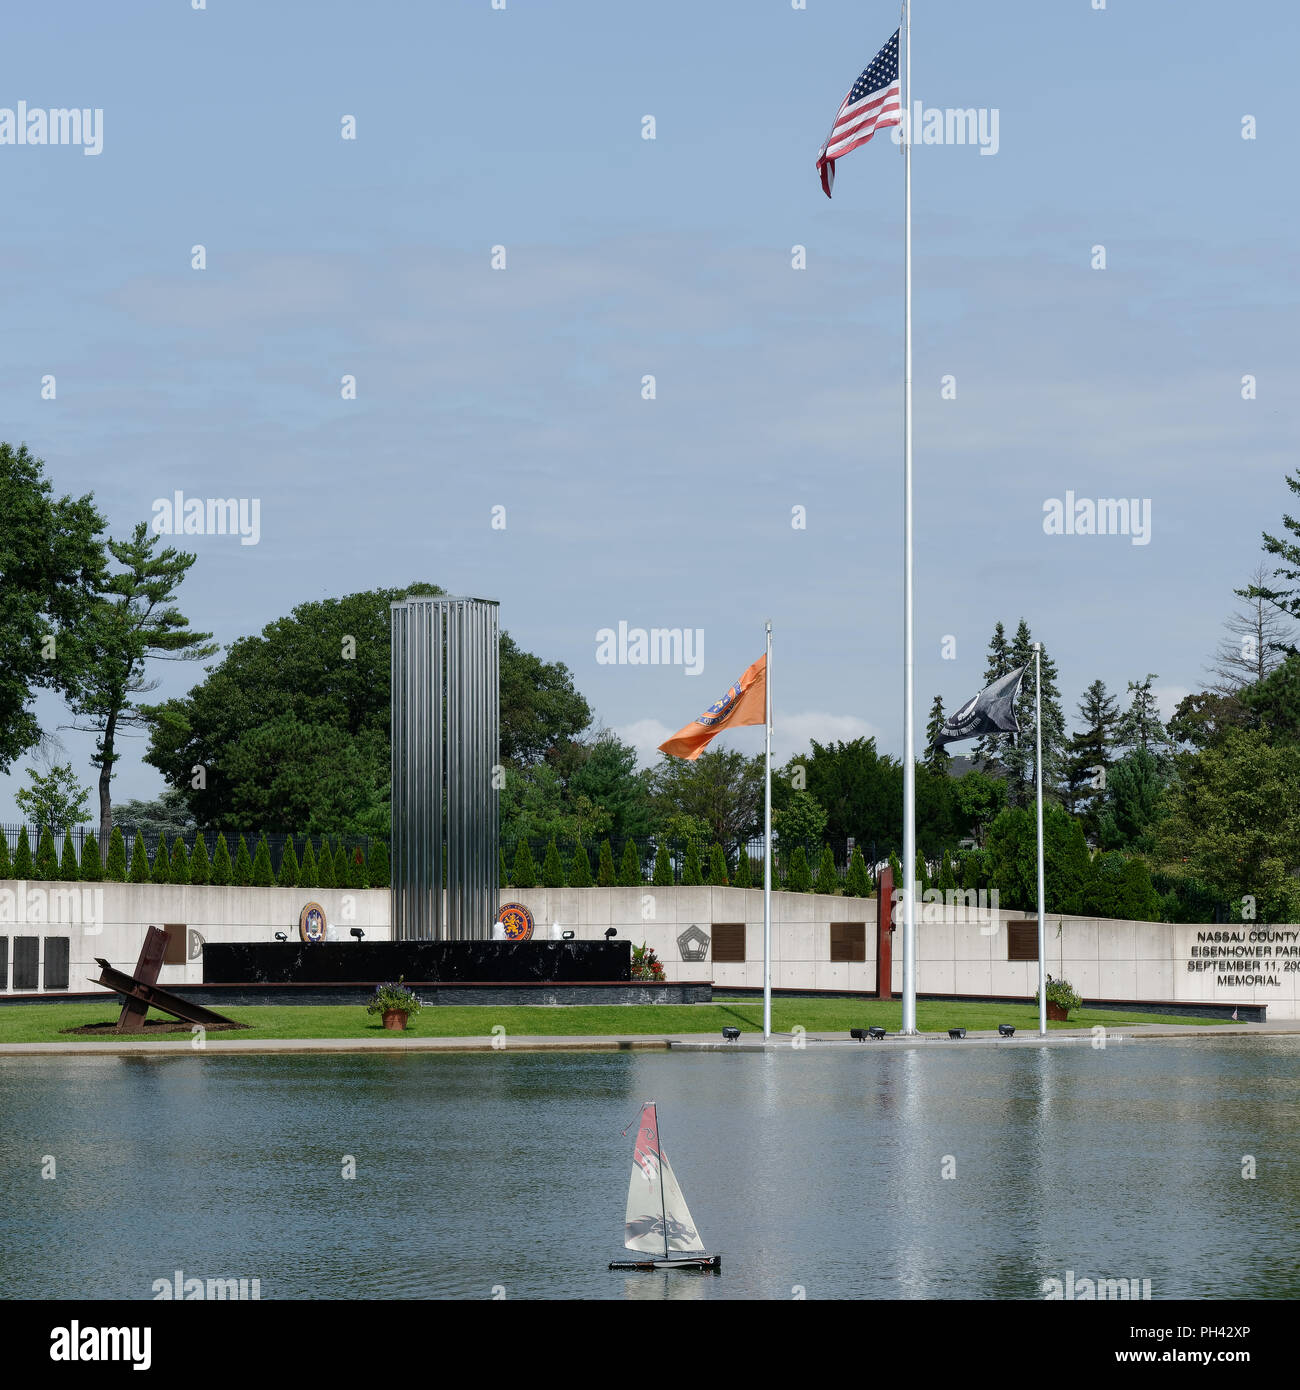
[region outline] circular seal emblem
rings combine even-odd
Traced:
[[[507,903],[501,907],[496,920],[504,926],[507,939],[511,941],[525,941],[531,939],[534,931],[534,921],[532,913],[525,905],[518,903]]]
[[[300,937],[305,942],[320,943],[326,940],[326,919],[324,909],[317,902],[309,902],[301,910],[299,925]]]

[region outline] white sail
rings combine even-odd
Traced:
[[[659,1147],[655,1103],[647,1103],[642,1110],[629,1186],[625,1220],[625,1246],[630,1250],[662,1256],[669,1252],[700,1253],[705,1249],[669,1162]]]

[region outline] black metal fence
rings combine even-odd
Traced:
[[[661,846],[666,849],[674,884],[683,884],[690,844],[685,840],[644,837],[610,842],[615,884],[622,880],[624,856],[629,843],[633,846],[639,873],[638,883],[652,883]],[[728,883],[734,884],[743,854],[749,857],[751,886],[763,886],[765,842],[761,836],[747,840],[722,845]],[[787,878],[796,847],[802,848],[809,876],[815,880],[821,868],[825,846],[822,841],[785,842],[774,838],[774,887]],[[846,880],[855,845],[851,842],[831,847],[835,879],[842,885]],[[577,840],[555,841],[567,884],[571,881],[578,844]],[[539,884],[550,843],[549,838],[526,837]],[[520,838],[502,841],[502,853],[508,882],[513,882]],[[874,885],[884,861],[878,859],[876,844],[856,846],[862,850],[870,883]],[[703,881],[709,883],[712,843],[700,841],[694,844]],[[597,881],[603,839],[583,843],[590,866],[592,883]]]

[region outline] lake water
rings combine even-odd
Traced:
[[[0,1298],[152,1298],[155,1278],[259,1278],[262,1298],[559,1298],[844,1298],[1040,1298],[1045,1278],[1150,1278],[1152,1297],[1300,1298],[1300,1047],[1294,1038],[1035,1049],[925,1045],[722,1055],[633,1053],[0,1059]],[[658,1100],[662,1138],[709,1249],[724,1254],[722,1274],[615,1272],[634,1133],[619,1137],[646,1098]],[[55,1157],[57,1177],[41,1179],[43,1155]],[[356,1179],[342,1178],[345,1154],[355,1157]],[[1257,1177],[1242,1178],[1245,1155],[1254,1156]]]

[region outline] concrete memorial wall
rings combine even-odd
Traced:
[[[270,942],[278,930],[298,940],[301,914],[310,902],[323,908],[328,939],[347,942],[353,927],[362,929],[366,943],[390,940],[390,890],[207,887],[141,884],[24,883],[8,879],[0,887],[0,995],[92,991],[100,956],[120,970],[133,970],[148,925],[180,927],[176,956],[162,967],[160,986],[202,983],[202,942]],[[1046,971],[1069,980],[1085,1000],[1267,1005],[1272,1019],[1300,1018],[1300,926],[1245,923],[1214,926],[1117,921],[1050,914],[1046,920]],[[611,927],[618,938],[654,948],[669,980],[751,988],[762,986],[762,891],[703,887],[648,887],[500,889],[500,903],[520,903],[531,912],[537,937],[550,937],[553,922],[582,940],[600,940]],[[1036,922],[1030,913],[918,905],[917,986],[919,994],[1031,997],[1037,985]],[[779,989],[874,992],[876,985],[876,901],[871,899],[773,892],[773,985]],[[901,944],[895,932],[891,989],[901,991]]]

